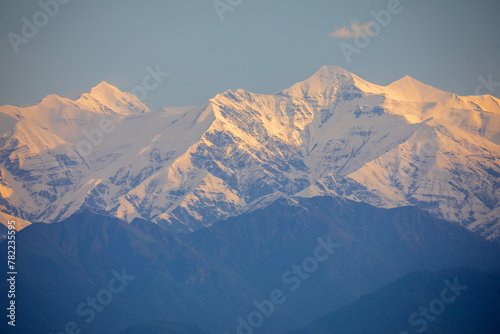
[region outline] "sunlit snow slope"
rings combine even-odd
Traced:
[[[338,67],[324,66],[311,77],[285,90],[269,95],[254,94],[243,90],[227,91],[197,107],[151,111],[132,95],[105,83],[100,84],[75,101],[51,95],[35,106],[26,107],[0,106],[0,207],[3,212],[32,221],[58,221],[85,207],[129,220],[139,217],[154,221],[176,231],[186,231],[196,229],[250,207],[280,194],[304,196],[338,195],[384,208],[415,205],[442,218],[460,223],[492,239],[500,238],[500,100],[490,96],[459,96],[439,90],[406,77],[384,87],[372,84]]]

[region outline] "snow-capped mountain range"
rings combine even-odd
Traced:
[[[175,231],[194,230],[241,211],[258,208],[278,196],[339,196],[385,208],[415,205],[443,219],[460,223],[490,239],[500,238],[500,100],[491,96],[460,96],[435,89],[407,76],[387,86],[372,84],[338,67],[324,66],[311,77],[282,91],[267,95],[240,90],[223,92],[198,107],[172,108],[151,111],[135,97],[103,82],[75,100],[49,95],[35,106],[0,106],[0,211],[31,221],[58,222],[84,207],[130,221],[137,217],[153,221]]]

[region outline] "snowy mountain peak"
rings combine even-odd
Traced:
[[[319,70],[306,80],[297,83],[291,87],[281,92],[278,92],[277,95],[284,95],[292,97],[295,100],[307,100],[312,99],[320,106],[328,106],[333,102],[342,97],[348,99],[361,96],[363,92],[367,92],[371,93],[373,91],[377,93],[381,91],[379,86],[369,83],[355,75],[337,66],[322,66]]]
[[[293,95],[293,93],[309,93],[313,94],[317,93],[321,93],[334,87],[336,87],[354,84],[354,75],[351,73],[337,66],[322,66],[320,69],[307,79],[297,83],[285,91]]]
[[[139,114],[150,111],[140,100],[131,93],[123,92],[117,88],[103,81],[91,89],[90,93],[84,93],[76,102],[84,108],[98,113],[128,115]]]
[[[91,89],[90,93],[95,96],[105,96],[111,94],[118,94],[122,93],[119,89],[112,85],[104,81],[103,81]]]
[[[43,98],[41,102],[37,105],[44,106],[53,106],[65,104],[65,102],[67,99],[59,97],[58,95],[54,94],[50,94]]]
[[[343,76],[346,77],[352,77],[352,73],[351,73],[344,69],[340,67],[331,65],[323,65],[317,72],[312,75],[312,77],[317,77],[322,76],[331,79]]]
[[[455,96],[454,94],[442,91],[438,89],[423,83],[407,75],[383,88],[392,99],[408,101],[439,102],[443,102]]]
[[[402,85],[409,84],[418,84],[428,86],[426,85],[412,77],[408,75],[406,75],[400,79],[393,82],[392,84],[398,83]]]

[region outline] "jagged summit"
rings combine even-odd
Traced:
[[[80,98],[80,100],[83,96],[83,95],[87,96],[91,96],[99,100],[100,99],[106,99],[110,97],[123,95],[124,93],[121,91],[116,87],[104,81],[103,81],[96,85],[97,86],[92,87],[88,93],[84,93]]]
[[[33,106],[39,105],[44,106],[52,106],[66,104],[68,99],[61,97],[55,94],[50,94],[43,98],[38,104],[32,105]]]
[[[322,103],[324,104],[330,102],[334,99],[337,92],[341,89],[346,89],[350,91],[355,91],[359,89],[356,86],[357,82],[364,81],[351,73],[337,66],[327,66],[323,66],[309,78],[295,84],[289,88],[277,94],[283,94],[297,98],[306,98],[313,96],[322,97]]]
[[[311,78],[316,77],[323,77],[328,80],[332,81],[340,77],[348,77],[352,78],[354,75],[350,72],[338,66],[330,65],[324,65],[314,73],[311,77]]]
[[[38,114],[42,113],[46,115],[64,111],[73,111],[78,110],[89,111],[93,113],[112,115],[136,115],[145,113],[151,111],[139,99],[132,94],[127,92],[123,92],[116,87],[104,81],[87,91],[79,94],[77,98],[63,97],[53,94],[47,95],[38,103],[32,105],[22,106],[3,106],[4,112],[10,114],[18,114],[22,111],[30,112],[33,111]]]
[[[457,95],[447,92],[446,92],[425,84],[407,75],[383,88],[391,98],[399,100],[412,101],[446,102],[446,100],[454,98]]]
[[[93,111],[108,114],[120,114],[124,115],[133,114],[138,114],[150,111],[140,100],[131,93],[123,92],[114,86],[103,81],[91,89],[89,93],[85,93],[75,102]]]

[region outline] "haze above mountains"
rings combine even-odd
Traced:
[[[458,223],[492,240],[500,239],[500,100],[491,96],[459,96],[430,87],[409,77],[405,77],[387,86],[372,84],[338,67],[324,66],[309,78],[282,91],[267,95],[251,93],[240,89],[219,94],[200,106],[187,108],[166,108],[152,112],[134,96],[103,82],[75,100],[49,95],[35,106],[0,106],[0,211],[30,221],[56,222],[65,219],[82,208],[130,221],[137,218],[153,221],[173,232],[189,232],[231,216],[264,207],[279,197],[338,196],[384,208],[415,206],[429,212],[436,217]]]

